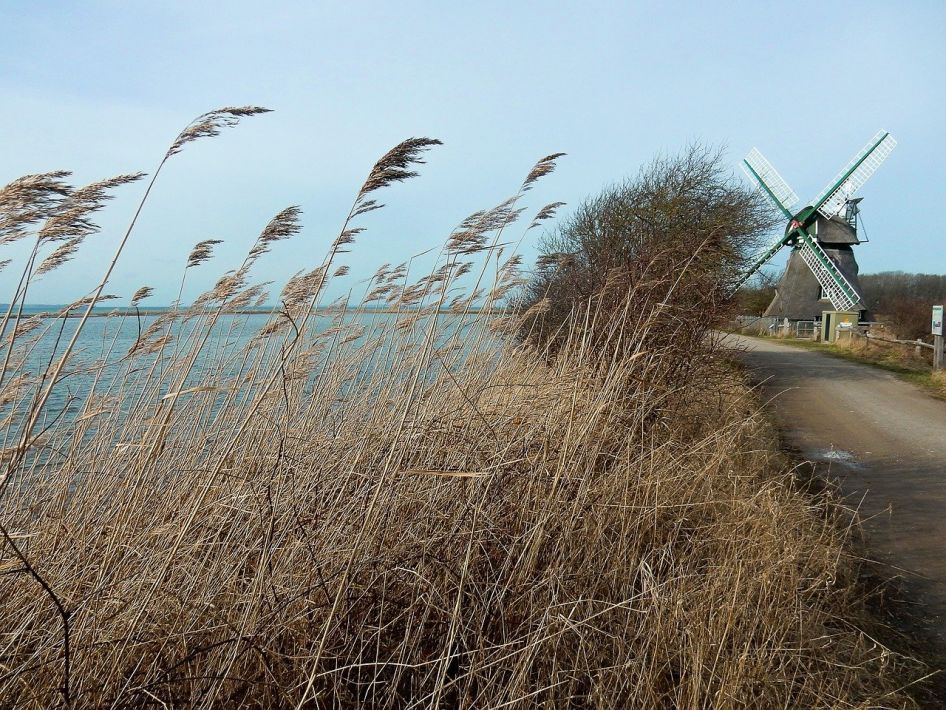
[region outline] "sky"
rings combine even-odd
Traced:
[[[899,140],[895,152],[861,190],[863,227],[870,241],[855,252],[863,272],[894,270],[946,273],[946,245],[937,218],[946,198],[946,40],[946,2],[830,2],[493,2],[189,2],[0,2],[0,185],[25,174],[66,168],[77,185],[121,173],[154,170],[173,138],[195,116],[220,106],[254,104],[274,109],[212,139],[191,143],[164,168],[106,290],[127,299],[139,286],[154,286],[153,306],[170,302],[177,295],[186,256],[196,241],[224,239],[215,259],[188,274],[183,300],[191,300],[241,260],[271,216],[288,205],[302,206],[304,230],[263,257],[252,274],[279,287],[293,272],[319,264],[371,166],[387,149],[410,136],[428,136],[445,142],[429,153],[420,177],[384,191],[385,208],[363,220],[367,230],[345,257],[353,272],[335,291],[354,288],[384,262],[397,263],[440,243],[460,220],[513,194],[535,161],[552,151],[568,153],[523,203],[533,212],[552,200],[574,206],[603,188],[634,174],[657,154],[675,153],[694,141],[723,146],[734,170],[751,147],[759,147],[804,201],[813,197],[881,127]],[[38,281],[27,300],[33,303],[67,303],[96,286],[145,189],[141,183],[121,188],[97,221],[102,227],[72,262]],[[0,274],[0,302],[13,292],[29,245],[22,243],[1,248],[14,262]],[[523,240],[523,258],[534,260],[538,230]]]

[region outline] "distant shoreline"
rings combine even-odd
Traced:
[[[142,308],[138,309],[127,307],[108,308],[97,306],[89,313],[89,317],[135,316],[139,317],[164,315],[171,311],[171,307]],[[41,304],[33,306],[28,304],[23,309],[22,317],[59,318],[80,318],[85,314],[82,307],[75,308],[68,313],[63,313],[64,306]],[[352,307],[347,311],[368,314],[389,315],[415,313],[421,310],[416,308],[406,309]],[[279,312],[272,308],[247,308],[224,312],[225,315],[271,315]],[[316,315],[330,316],[342,312],[338,309],[322,309],[315,310]],[[188,311],[188,307],[183,307],[177,312],[192,314],[212,314],[216,309],[210,309],[198,312]],[[482,312],[481,306],[468,309],[469,314]],[[502,314],[505,309],[495,308],[493,313]],[[438,314],[448,314],[453,311],[441,309]],[[0,304],[0,309],[6,310],[10,304]],[[17,313],[11,313],[11,319],[16,319]]]

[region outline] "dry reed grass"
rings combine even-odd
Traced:
[[[324,706],[895,707],[907,701],[896,688],[906,663],[857,629],[851,565],[837,508],[797,492],[746,389],[713,358],[711,343],[681,372],[672,337],[649,338],[648,329],[670,327],[664,311],[620,313],[626,346],[606,361],[592,357],[588,324],[600,316],[591,305],[574,311],[554,356],[514,344],[521,319],[495,310],[498,300],[521,282],[516,256],[500,255],[523,193],[552,168],[556,155],[540,161],[512,200],[466,219],[445,242],[436,269],[417,279],[405,264],[378,269],[361,303],[321,309],[326,283],[345,274],[334,262],[359,233],[352,221],[378,204],[365,196],[410,176],[429,139],[395,147],[371,172],[326,259],[290,280],[268,325],[244,347],[219,346],[210,329],[245,327],[226,313],[263,295],[248,269],[270,241],[296,232],[294,207],[275,218],[238,270],[226,274],[192,309],[180,307],[155,321],[117,366],[91,368],[96,384],[78,395],[75,418],[47,419],[48,391],[69,385],[76,335],[39,374],[22,364],[42,333],[60,328],[55,320],[9,341],[2,393],[6,405],[0,565],[0,699],[8,707],[320,707]],[[15,185],[7,234],[26,234],[56,209],[61,173]],[[174,141],[165,161],[194,141],[260,109],[228,109],[201,117]],[[187,270],[211,258],[209,240],[189,254]],[[109,274],[77,309],[89,309],[103,292]],[[13,304],[22,303],[31,274],[26,272]],[[364,307],[378,302],[392,311],[384,317]]]
[[[932,381],[936,388],[942,395],[946,396],[946,372],[942,371],[937,372],[933,372],[931,376]]]
[[[917,356],[915,346],[911,344],[884,342],[884,340],[850,336],[838,338],[832,345],[839,350],[845,351],[859,359],[889,367],[918,372],[929,372],[932,358],[932,351],[924,349]]]

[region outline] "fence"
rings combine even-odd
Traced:
[[[812,320],[808,321],[796,321],[789,324],[790,332],[792,336],[796,338],[813,339],[820,333],[820,324],[815,321]]]
[[[779,322],[779,318],[742,315],[734,317],[732,325],[734,329],[738,330],[755,332],[761,334],[768,335],[772,335],[777,327]]]
[[[818,327],[815,321],[787,321],[776,317],[744,316],[735,317],[732,324],[733,328],[741,331],[781,337],[808,338],[814,338],[818,331]]]
[[[931,355],[935,349],[933,345],[918,339],[914,340],[904,340],[885,337],[873,334],[869,330],[858,328],[845,329],[837,328],[837,336],[840,341],[844,334],[853,342],[859,338],[864,338],[866,342],[875,342],[912,347],[916,356],[919,357],[923,355],[925,350],[929,350]]]
[[[885,324],[881,322],[870,322],[862,321],[855,326],[837,327],[835,341],[847,339],[851,342],[863,338],[866,343],[875,343],[893,346],[912,348],[915,357],[931,360],[934,370],[943,368],[943,364],[946,360],[946,352],[940,352],[937,357],[936,346],[918,339],[914,340],[905,340],[887,337],[874,331],[885,332]],[[744,333],[803,339],[818,340],[821,334],[821,322],[812,320],[802,321],[790,321],[773,317],[741,315],[733,318],[730,327]],[[943,343],[943,338],[938,338],[937,342]]]

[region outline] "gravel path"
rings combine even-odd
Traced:
[[[767,340],[730,335],[725,342],[735,348],[760,385],[788,443],[809,460],[828,463],[850,505],[859,507],[864,516],[869,548],[875,559],[901,570],[912,597],[915,593],[923,608],[923,626],[946,649],[946,402],[934,398],[917,387],[881,369]]]

